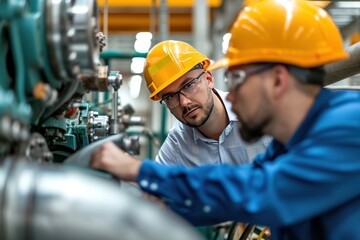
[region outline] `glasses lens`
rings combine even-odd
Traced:
[[[244,80],[246,77],[246,72],[242,70],[237,70],[235,71],[229,71],[225,73],[225,82],[229,90],[231,90],[233,89],[240,84],[244,82]]]
[[[177,92],[173,94],[169,95],[165,98],[160,101],[160,103],[165,104],[168,108],[172,108],[176,107],[179,103],[179,94],[181,94],[187,97],[187,98],[193,96],[198,90],[200,86],[200,77],[206,72],[202,72],[199,76],[191,80],[187,83]]]
[[[241,70],[227,71],[225,74],[225,81],[227,86],[229,90],[230,91],[234,89],[245,81],[246,77],[253,76],[251,75],[259,74],[275,66],[275,64],[270,63],[261,66],[257,68],[252,69],[247,71]]]
[[[204,72],[203,72],[196,78],[195,78],[189,82],[185,85],[183,87],[180,92],[184,94],[184,95],[188,97],[194,95],[197,91],[199,89],[200,83],[200,78]]]
[[[167,97],[161,100],[160,99],[160,103],[164,105],[169,108],[172,108],[176,106],[178,101],[177,102],[178,95],[177,97],[177,93],[170,96],[167,96]]]
[[[166,105],[168,108],[172,108],[178,105],[178,94],[174,94],[174,95],[167,98],[166,101]]]

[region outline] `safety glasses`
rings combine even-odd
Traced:
[[[160,103],[165,105],[170,109],[175,107],[179,105],[179,94],[181,94],[188,98],[189,97],[193,96],[196,93],[200,86],[201,81],[200,77],[206,72],[203,71],[202,73],[195,78],[189,81],[183,86],[181,87],[179,91],[166,95],[161,101],[160,99]]]
[[[270,69],[276,65],[274,64],[266,64],[259,66],[259,67],[248,70],[233,70],[225,72],[225,82],[229,91],[232,91],[245,82],[246,78],[253,75],[259,74],[265,71]]]

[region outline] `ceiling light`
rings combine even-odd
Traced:
[[[152,38],[152,33],[150,32],[138,32],[136,35],[136,39],[149,40],[153,39]]]
[[[342,8],[360,8],[360,2],[358,1],[340,1],[342,2],[337,2],[335,3],[337,7]]]
[[[135,74],[139,74],[143,73],[143,70],[146,58],[145,60],[145,58],[135,57],[136,58],[132,58],[131,68],[131,72]]]
[[[360,9],[356,8],[347,8],[343,9],[337,8],[331,8],[333,9],[329,9],[328,12],[329,12],[331,16],[340,15],[360,15]]]
[[[130,90],[130,96],[133,98],[137,98],[139,96],[141,88],[142,77],[139,75],[133,75],[130,80],[129,86]]]

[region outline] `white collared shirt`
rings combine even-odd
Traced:
[[[264,152],[271,140],[271,137],[264,137],[252,144],[249,144],[242,140],[238,132],[238,125],[239,123],[236,116],[231,110],[231,103],[225,100],[227,93],[216,89],[225,107],[230,121],[219,137],[219,141],[205,137],[197,128],[190,127],[177,120],[173,127],[170,130],[165,141],[162,145],[157,156],[156,155],[155,161],[161,164],[179,164],[187,166],[195,166],[207,164],[243,164],[251,162],[256,155]]]

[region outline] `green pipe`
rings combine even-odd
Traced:
[[[158,134],[153,132],[153,136],[150,136],[152,135],[146,132],[141,131],[127,130],[126,130],[126,134],[130,136],[137,135],[135,136],[145,135],[147,137],[148,141],[148,153],[147,157],[150,159],[153,159],[153,147],[155,146],[153,138],[155,138],[154,137],[158,139]]]
[[[141,53],[134,51],[120,51],[110,50],[106,50],[100,53],[100,58],[106,61],[113,59],[130,59],[136,57],[141,57],[146,58],[147,54],[148,53]]]
[[[110,50],[106,50],[100,53],[100,57],[104,62],[105,65],[110,66],[110,60],[115,59],[131,59],[135,57],[139,57],[146,58],[147,54],[148,53],[141,53],[134,51],[122,51]],[[162,111],[162,115],[161,130],[160,138],[161,144],[165,139],[167,134],[166,129],[166,121],[167,115],[166,117],[167,112],[166,107],[163,107]],[[149,141],[148,153],[148,157],[151,158],[153,157],[153,141],[151,137],[152,136],[146,135]],[[108,98],[109,97],[105,95],[105,102]],[[128,134],[136,134],[133,132],[128,132]]]
[[[106,101],[110,99],[110,95],[109,92],[111,90],[109,90],[105,92],[104,93],[104,101]],[[111,67],[110,63],[110,59],[104,59],[105,65],[108,66],[108,71],[110,71]]]
[[[93,102],[97,105],[99,105],[99,93],[97,92],[92,92],[92,98]]]
[[[167,118],[167,106],[166,108],[163,104],[162,107],[162,112],[161,125],[161,129],[160,136],[161,144],[165,141],[167,134],[166,128]]]

